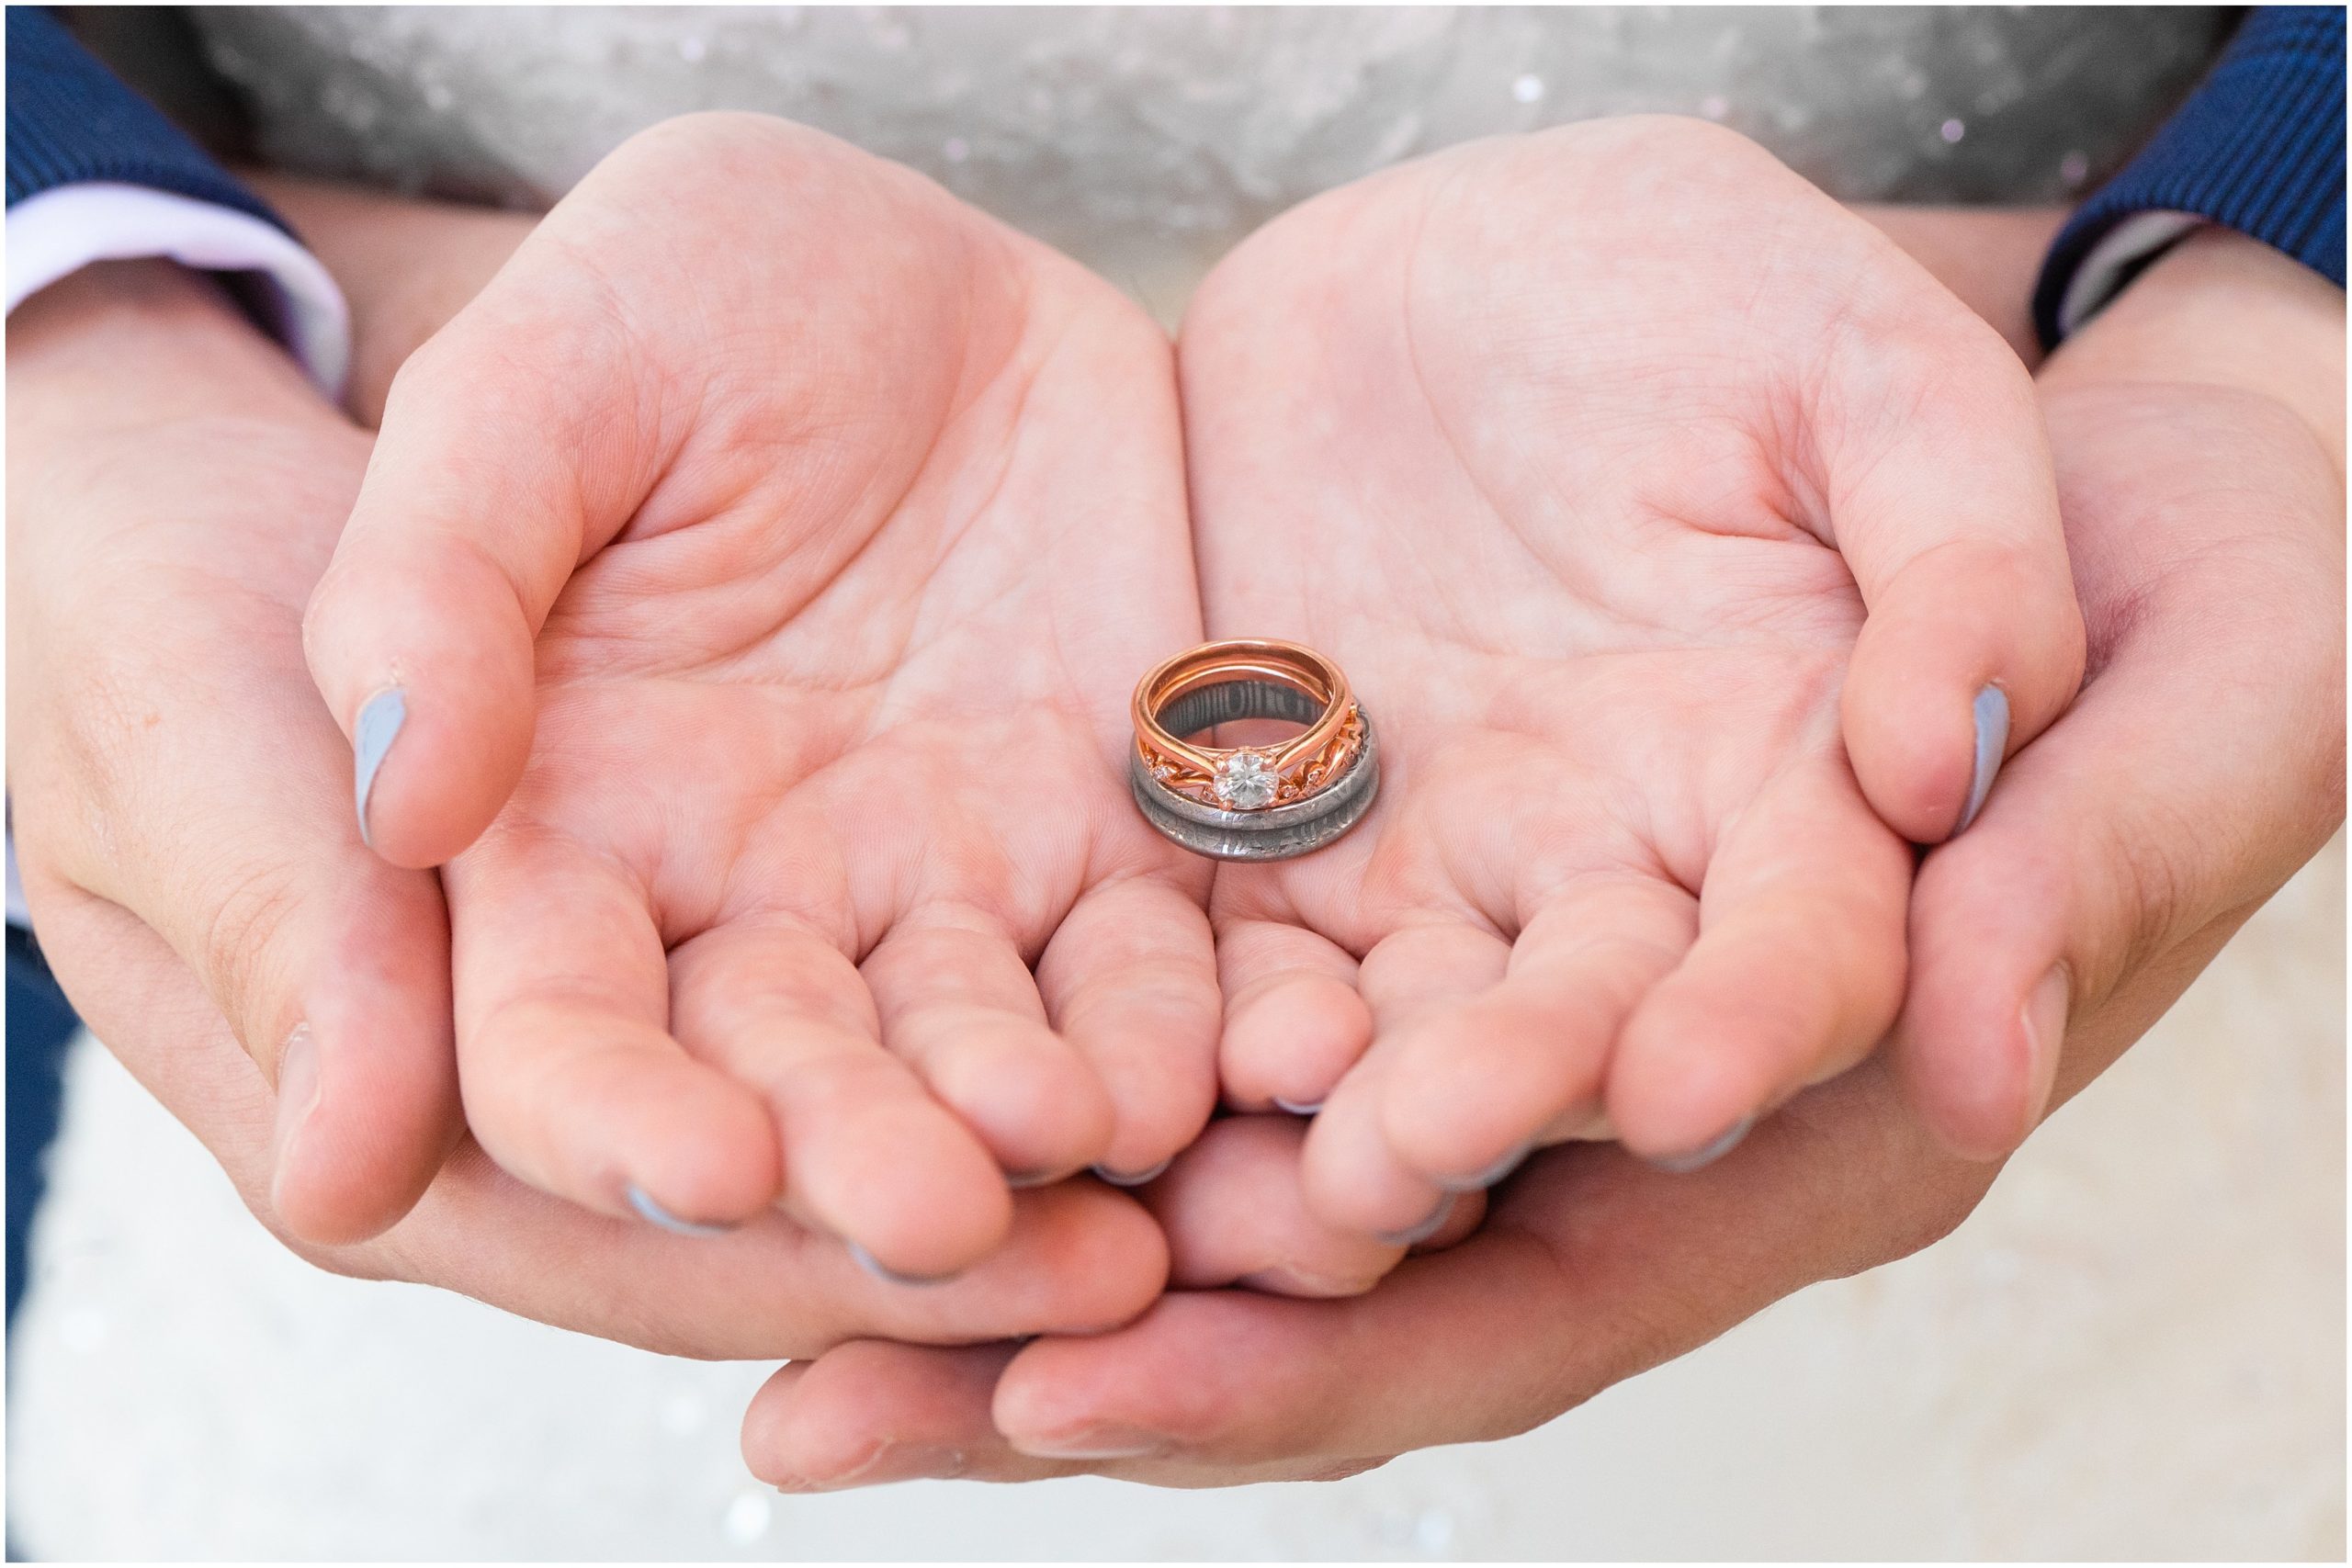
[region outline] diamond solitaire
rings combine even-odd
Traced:
[[[1217,799],[1231,809],[1252,810],[1266,807],[1275,799],[1280,781],[1269,760],[1252,750],[1244,749],[1230,754],[1218,764],[1211,784]]]

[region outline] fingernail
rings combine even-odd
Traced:
[[[1322,1108],[1325,1101],[1297,1102],[1275,1096],[1272,1102],[1283,1111],[1298,1116],[1310,1117],[1317,1113]]]
[[[1662,1170],[1677,1174],[1692,1172],[1717,1160],[1737,1145],[1752,1128],[1755,1118],[1744,1117],[1702,1147],[1683,1155],[1656,1157],[1649,1162]]]
[[[316,1042],[308,1023],[303,1021],[290,1032],[282,1050],[278,1065],[274,1136],[274,1158],[281,1170],[290,1148],[319,1100],[320,1089]]]
[[[1099,1164],[1091,1167],[1093,1173],[1102,1180],[1112,1185],[1124,1188],[1140,1187],[1155,1179],[1166,1171],[1171,1162],[1172,1156],[1139,1172],[1130,1173],[1116,1172]]]
[[[1313,1299],[1338,1299],[1362,1294],[1377,1280],[1343,1280],[1286,1265],[1278,1265],[1245,1275],[1235,1281],[1239,1285],[1268,1294]]]
[[[681,1218],[669,1212],[632,1181],[625,1187],[625,1199],[641,1217],[657,1225],[679,1235],[698,1237],[714,1237],[728,1235],[735,1227],[691,1222]]]
[[[889,1444],[854,1477],[858,1485],[883,1484],[920,1479],[953,1479],[965,1473],[969,1465],[968,1455],[962,1450],[915,1444]]]
[[[364,704],[356,719],[353,735],[355,757],[355,807],[364,844],[372,849],[368,810],[369,799],[375,777],[404,723],[405,710],[403,689],[394,686],[377,693]]]
[[[1463,1176],[1436,1178],[1437,1185],[1450,1192],[1462,1192],[1485,1190],[1504,1179],[1526,1159],[1532,1151],[1532,1144],[1523,1143],[1479,1172]]]
[[[1106,1426],[1085,1428],[1053,1438],[1012,1439],[1016,1450],[1033,1457],[1084,1461],[1098,1461],[1140,1458],[1161,1452],[1173,1446],[1170,1438],[1125,1427]]]
[[[770,1483],[780,1494],[796,1495],[829,1493],[919,1479],[951,1479],[965,1473],[970,1461],[964,1450],[927,1445],[884,1443],[862,1461],[850,1468],[826,1476],[797,1475]]]
[[[931,1276],[923,1276],[897,1272],[881,1264],[866,1248],[851,1240],[845,1244],[854,1258],[870,1274],[887,1283],[909,1287],[923,1287],[938,1285],[956,1279],[961,1270]]]
[[[1968,798],[1954,832],[1955,836],[1971,826],[1983,807],[2004,758],[2010,724],[2010,707],[2006,693],[1998,686],[1989,684],[1979,691],[1973,705],[1974,745],[1972,782]]]
[[[1048,1185],[1062,1178],[1065,1173],[1055,1169],[1014,1173],[1010,1171],[1004,1176],[1008,1187],[1015,1190],[1032,1190]]]
[[[2023,1005],[2021,1021],[2028,1043],[2030,1077],[2026,1124],[2020,1131],[2029,1133],[2039,1122],[2048,1102],[2063,1048],[2071,998],[2071,979],[2064,964],[2054,965],[2035,986]]]
[[[1435,1234],[1447,1221],[1457,1201],[1457,1195],[1449,1191],[1441,1200],[1427,1218],[1417,1224],[1402,1231],[1377,1234],[1377,1239],[1386,1245],[1408,1247],[1415,1245]]]

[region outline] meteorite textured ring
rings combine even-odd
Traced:
[[[1299,856],[1334,841],[1362,818],[1373,804],[1379,780],[1374,729],[1336,664],[1301,645],[1268,639],[1231,639],[1201,645],[1174,657],[1143,677],[1132,704],[1136,740],[1130,768],[1132,791],[1146,818],[1163,835],[1192,852],[1218,859],[1257,861]],[[1225,748],[1188,740],[1226,722],[1273,718],[1304,726],[1299,733],[1277,743]]]

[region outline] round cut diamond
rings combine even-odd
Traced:
[[[1279,781],[1267,758],[1247,749],[1237,751],[1218,763],[1212,783],[1216,798],[1227,807],[1245,810],[1264,807],[1276,796]]]

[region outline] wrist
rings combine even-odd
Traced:
[[[239,175],[296,226],[346,299],[352,314],[353,362],[345,401],[354,416],[371,427],[379,423],[390,379],[404,360],[479,292],[536,225],[537,215],[390,196],[356,186],[300,178],[260,170],[239,170]]]
[[[2122,294],[2052,354],[2041,377],[2048,388],[2129,382],[2203,385],[2255,393],[2279,403],[2312,430],[2341,475],[2345,467],[2346,304],[2343,290],[2273,248],[2226,229],[2209,227],[2186,239],[2149,266]]]
[[[146,259],[95,263],[50,286],[17,308],[9,320],[7,359],[12,456],[35,459],[88,438],[139,433],[180,421],[240,414],[281,417],[328,412],[328,406],[281,347],[261,333],[214,282],[168,260]]]

